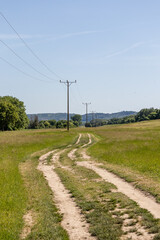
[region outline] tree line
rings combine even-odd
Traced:
[[[37,115],[31,116],[30,121],[28,118],[25,111],[26,111],[25,107],[23,102],[16,98],[11,96],[3,96],[5,97],[0,97],[0,130],[3,131],[9,130],[30,129],[54,128],[66,128],[67,124],[67,120],[58,120],[60,121],[53,120],[43,121],[39,121]],[[80,114],[75,114],[75,115],[71,117],[71,119],[69,123],[71,128],[72,127],[77,127],[82,124],[81,123],[82,118]]]
[[[53,119],[54,120],[43,120],[39,121],[37,115],[32,115],[34,116],[31,116],[28,128],[31,129],[35,129],[52,128],[66,128],[67,126],[67,120],[59,120],[57,121]],[[77,127],[81,125],[82,123],[82,119],[81,115],[77,114],[76,113],[73,117],[72,115],[70,122],[69,120],[69,124],[70,128]]]
[[[25,107],[23,102],[18,99],[14,97],[8,96],[3,96],[5,97],[0,97],[0,130],[3,131],[9,130],[28,129],[32,129],[55,128],[66,128],[67,124],[67,120],[43,120],[39,121],[37,115],[35,115],[31,116],[30,121],[28,118],[25,111]],[[128,116],[121,118],[113,118],[109,120],[101,119],[94,119],[84,125],[87,127],[96,127],[105,125],[118,124],[122,124],[138,122],[148,120],[160,119],[160,109],[149,108],[149,109],[145,108],[145,109],[140,110],[137,114]],[[69,121],[70,128],[80,126],[82,123],[82,116],[78,114],[74,114],[76,115],[72,116],[70,122]]]
[[[145,108],[145,109],[140,110],[137,114],[128,116],[121,118],[113,118],[109,120],[95,119],[86,124],[86,127],[94,127],[106,125],[117,124],[124,124],[137,122],[149,120],[160,119],[160,109],[148,108],[150,109]]]
[[[145,109],[140,110],[137,114],[129,116],[123,118],[117,119],[114,118],[114,119],[109,120],[107,124],[120,124],[131,123],[143,121],[149,120],[160,119],[160,109],[148,108],[150,109],[145,108]]]

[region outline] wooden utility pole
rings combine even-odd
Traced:
[[[72,83],[76,83],[76,80],[73,82],[67,80],[65,81],[61,81],[60,79],[60,83],[64,83],[67,87],[67,129],[69,132],[69,88]]]
[[[86,105],[86,123],[88,123],[88,105],[92,103],[81,103],[85,105]]]
[[[95,113],[97,112],[94,111],[90,112],[92,113],[92,126],[94,123],[94,128],[95,126],[95,121],[96,123],[95,118]]]

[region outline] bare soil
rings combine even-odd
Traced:
[[[83,166],[89,169],[91,169],[101,176],[104,180],[113,184],[117,187],[118,191],[124,194],[130,198],[131,199],[138,203],[140,207],[146,209],[156,218],[160,218],[160,204],[156,203],[154,198],[149,197],[140,191],[136,189],[130,184],[126,182],[122,179],[118,177],[114,174],[109,172],[108,171],[98,167],[92,162],[82,161],[84,162],[77,162],[78,165]]]
[[[59,163],[59,167],[63,167],[59,162],[60,155],[66,151],[68,147],[65,149],[59,151],[57,150],[51,151],[44,155],[40,157],[38,169],[42,171],[48,183],[54,194],[54,200],[58,208],[63,215],[62,225],[68,233],[71,240],[81,240],[85,239],[90,240],[97,238],[91,236],[89,232],[89,226],[82,215],[80,209],[76,205],[75,201],[71,197],[69,193],[65,188],[56,172],[54,171],[55,167],[55,164]],[[91,136],[92,135],[88,134],[88,142],[81,147],[80,152],[83,161],[77,163],[77,165],[90,169],[94,171],[104,180],[113,184],[117,187],[117,191],[122,193],[134,201],[142,208],[146,209],[156,218],[160,218],[160,204],[156,203],[155,199],[145,195],[144,193],[134,188],[131,184],[126,182],[122,179],[114,174],[102,168],[97,164],[95,162],[91,161],[91,157],[86,154],[86,149],[92,142]],[[140,240],[144,239],[149,240],[153,239],[154,234],[149,234],[147,230],[141,224],[141,218],[139,215],[139,219],[134,219],[130,220],[128,215],[125,213],[124,209],[119,209],[117,205],[117,209],[114,211],[119,211],[123,220],[122,230],[126,233],[121,237],[121,240],[129,239]],[[76,160],[75,152],[78,150],[75,148],[68,153],[68,157],[72,160]],[[52,165],[47,165],[46,160],[49,155],[53,154],[52,159]],[[81,134],[80,134],[77,141],[75,145],[79,144],[81,139]],[[131,221],[135,221],[134,226],[131,226]],[[114,216],[114,212],[112,212],[113,218]],[[69,167],[68,170],[72,170]]]
[[[77,146],[80,142],[80,141],[82,134],[79,134],[78,140],[77,140],[76,144]]]
[[[52,166],[46,165],[45,162],[46,156],[50,155],[49,154],[49,153],[42,156],[41,155],[40,162],[38,168],[41,172],[42,171],[50,187],[54,194],[54,199],[55,203],[60,211],[63,215],[62,225],[66,230],[68,233],[71,240],[92,240],[97,239],[90,235],[89,230],[88,232],[89,227],[88,223],[85,220],[80,210],[76,205],[76,204],[73,199],[65,188],[61,181],[59,177],[54,170],[54,162],[59,160],[59,158],[60,154],[65,150],[63,150],[54,154],[52,158],[53,164]]]
[[[91,135],[89,134],[87,134],[89,139],[88,143],[84,144],[82,147],[82,148],[86,147],[92,143]]]
[[[32,213],[31,211],[27,212],[23,217],[24,223],[24,227],[20,236],[20,239],[24,239],[30,234],[31,230],[31,229],[34,224]]]
[[[156,203],[155,199],[151,197],[147,196],[142,192],[136,189],[130,184],[125,181],[114,174],[106,170],[99,167],[98,166],[103,164],[97,164],[92,161],[89,161],[92,158],[86,154],[86,149],[81,149],[81,155],[83,160],[89,160],[85,161],[77,162],[77,165],[85,167],[94,171],[104,180],[113,184],[117,187],[116,192],[121,192],[134,201],[142,208],[147,209],[154,217],[159,219],[160,217],[160,204]],[[154,238],[154,234],[149,234],[147,230],[141,224],[141,217],[139,217],[139,221],[135,220],[130,220],[126,213],[122,214],[123,209],[118,209],[117,207],[116,211],[119,210],[119,211],[122,215],[123,221],[122,229],[125,234],[121,236],[121,240],[133,239],[134,240],[151,240]],[[91,138],[90,134],[88,134],[89,138],[88,144],[83,145],[82,148],[87,146],[87,145],[91,144]],[[135,221],[135,223],[134,227],[129,225],[131,225],[131,221]],[[114,211],[113,213],[113,218],[114,216]]]
[[[76,158],[75,153],[77,150],[77,148],[76,148],[72,150],[68,153],[68,157],[72,160],[75,160]]]

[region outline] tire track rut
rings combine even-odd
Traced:
[[[54,168],[55,170],[54,162],[58,161],[60,156],[66,149],[54,153],[54,151],[52,151],[40,157],[39,161],[38,170],[42,171],[45,178],[48,182],[49,187],[50,187],[54,194],[54,200],[56,205],[60,211],[63,215],[63,219],[61,223],[64,229],[68,232],[70,239],[71,240],[95,240],[96,238],[91,236],[88,229],[89,229],[89,225],[85,220],[84,216],[81,213],[80,209],[77,207],[75,202],[67,190],[62,183],[58,175],[55,171]],[[46,158],[53,153],[52,161],[52,165],[47,165],[46,162]],[[80,136],[79,140],[80,140],[81,136]]]
[[[85,220],[81,213],[80,209],[77,207],[75,202],[67,190],[62,183],[58,175],[55,171],[55,163],[59,163],[59,167],[63,167],[59,162],[59,158],[61,154],[65,152],[68,148],[61,150],[55,150],[48,153],[40,157],[39,161],[38,170],[42,171],[48,183],[54,194],[55,203],[60,210],[63,215],[62,225],[68,233],[71,240],[93,240],[97,238],[91,236],[89,232],[89,224]],[[141,191],[136,189],[130,184],[125,181],[116,175],[100,167],[95,162],[91,161],[91,157],[86,154],[86,148],[92,143],[92,139],[90,134],[88,134],[88,143],[87,143],[80,147],[80,151],[83,161],[74,162],[78,165],[92,170],[98,174],[102,179],[113,184],[117,187],[117,191],[122,193],[137,203],[140,207],[145,209],[149,211],[155,218],[160,218],[160,204],[156,203],[155,199],[147,196]],[[131,236],[132,238],[137,240],[143,239],[144,236],[146,240],[153,240],[153,235],[148,234],[147,230],[141,229],[143,233],[143,237],[139,236],[134,237],[133,234],[128,235],[124,235],[121,239],[126,239]],[[68,157],[72,160],[76,160],[76,154],[75,154],[77,150],[76,145],[80,144],[81,134],[80,134],[74,148],[68,153]],[[46,165],[46,158],[51,154],[53,154],[52,161],[52,165]],[[67,169],[70,170],[70,168]]]

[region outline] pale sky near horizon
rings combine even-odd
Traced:
[[[72,81],[77,80],[77,84],[73,84],[70,88],[70,112],[78,113],[82,114],[85,113],[85,107],[81,102],[90,102],[89,111],[103,112],[108,113],[121,111],[125,110],[138,111],[143,108],[147,108],[151,107],[160,108],[160,33],[159,29],[160,23],[160,0],[79,0],[29,0],[25,1],[19,0],[5,0],[0,3],[0,10],[25,41],[45,64],[58,75],[52,74],[33,56],[2,17],[0,15],[0,96],[10,95],[18,98],[25,103],[27,113],[39,113],[66,112],[66,87],[59,83],[59,79]],[[13,54],[4,44],[8,46],[33,67],[28,66]],[[6,62],[8,62],[22,71],[42,81],[31,78],[18,71]],[[43,74],[42,76],[32,68],[34,68]],[[45,75],[54,80],[49,80],[43,75]]]

